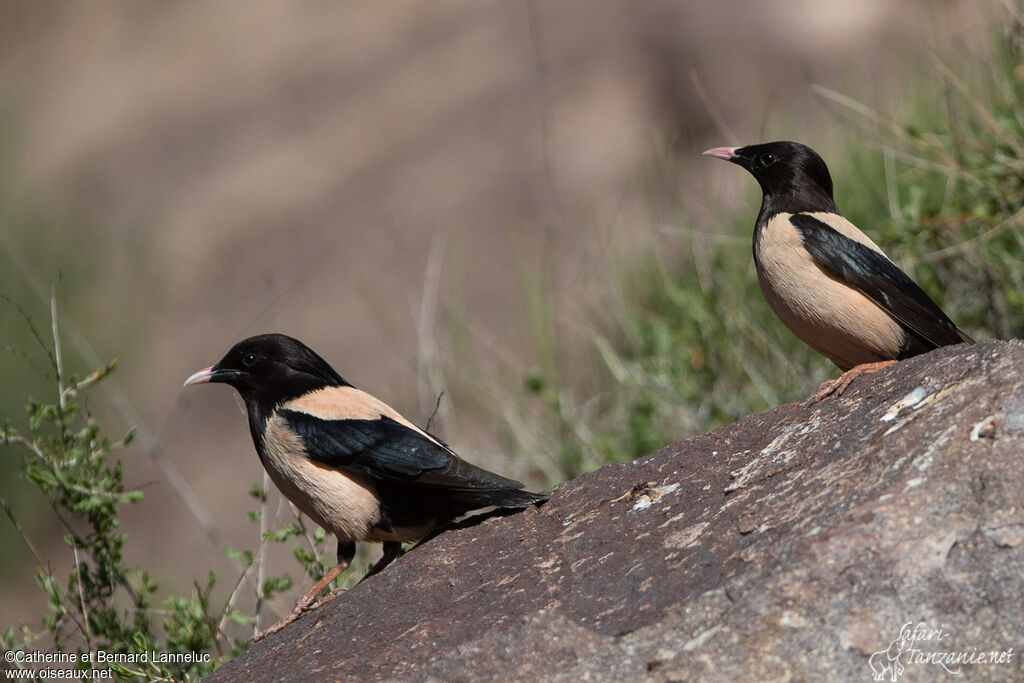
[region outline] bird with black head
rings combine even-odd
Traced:
[[[794,334],[816,351],[833,361],[844,372],[840,378],[823,383],[813,400],[820,400],[831,393],[841,393],[856,377],[901,360],[944,346],[973,342],[905,272],[895,265],[867,235],[841,215],[834,201],[832,178],[824,161],[813,149],[798,142],[781,141],[737,147],[721,147],[708,150],[703,154],[734,163],[751,172],[764,193],[754,229],[753,254],[760,287],[771,309]]]
[[[440,530],[465,513],[487,507],[517,509],[545,501],[548,495],[522,490],[522,484],[470,464],[457,456],[445,442],[413,424],[385,403],[345,381],[326,361],[298,340],[281,334],[265,334],[246,339],[233,346],[219,362],[190,376],[184,384],[225,383],[237,389],[246,407],[251,435],[262,464],[279,490],[304,514],[337,538],[337,565],[300,598],[293,611],[254,639],[276,632],[313,607],[318,595],[351,564],[357,542],[382,542],[383,555],[366,576],[377,573],[400,554],[403,543],[417,541]]]

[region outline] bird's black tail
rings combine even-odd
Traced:
[[[478,491],[474,492],[477,496],[472,502],[462,501],[463,505],[468,506],[462,513],[456,516],[449,522],[439,527],[422,539],[421,544],[426,542],[446,531],[469,528],[477,525],[486,520],[494,518],[515,515],[520,510],[534,504],[541,504],[549,500],[549,493],[535,493],[519,489],[508,489],[506,490],[486,492]],[[480,496],[490,494],[489,500],[485,500]]]
[[[524,508],[532,504],[545,502],[549,498],[549,494],[545,493],[535,493],[520,489],[505,489],[507,490],[489,491],[479,491],[475,492],[482,499],[487,499],[486,505],[491,505],[502,508]]]
[[[479,508],[492,507],[511,509],[519,509],[546,501],[550,495],[546,493],[535,493],[519,488],[510,488],[496,489],[472,488],[458,489],[449,489],[448,494],[455,507],[461,507],[463,512]],[[519,482],[510,482],[517,485]]]
[[[452,454],[449,463],[443,470],[423,473],[416,481],[420,484],[432,484],[447,491],[452,499],[474,507],[468,509],[492,506],[503,508],[524,508],[532,504],[540,503],[548,499],[548,494],[525,491],[521,482],[507,478],[471,464]]]

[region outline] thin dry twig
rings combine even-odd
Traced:
[[[99,368],[81,380],[72,385],[65,388],[61,393],[62,401],[69,396],[87,388],[110,374],[116,366],[116,362],[113,362],[105,367]]]
[[[254,610],[253,627],[253,636],[258,635],[261,619],[260,614],[265,598],[263,590],[265,574],[264,570],[265,564],[266,552],[269,542],[265,537],[266,531],[266,522],[268,510],[268,494],[270,482],[269,475],[264,468],[261,485],[263,493],[261,498],[259,528],[259,546],[254,564],[257,568],[256,589],[256,605]]]
[[[240,574],[221,612],[221,616],[217,624],[217,631],[226,642],[229,642],[229,636],[225,629],[226,624],[229,619],[234,606],[238,598],[241,594],[242,589],[248,582],[249,577],[256,566],[255,562],[246,567]],[[214,639],[219,654],[221,653],[220,642],[220,638]],[[258,618],[258,612],[254,617],[254,623]]]
[[[59,318],[57,308],[56,285],[51,287],[50,301],[51,323],[53,342],[53,354],[55,359],[57,376],[59,399],[59,403],[62,410],[66,409],[66,397],[64,383],[64,377],[63,364],[58,323]]]
[[[914,148],[925,150],[925,146],[920,140],[910,136],[904,128],[894,121],[883,117],[876,111],[864,104],[842,93],[818,84],[811,84],[809,87],[811,92],[823,98],[833,102],[859,115],[880,128],[888,131],[898,138]]]
[[[429,405],[434,404],[434,414],[439,412],[441,424],[451,429],[455,428],[453,415],[437,402],[433,400],[441,386],[440,392],[444,394],[444,373],[440,365],[438,349],[436,341],[436,322],[446,240],[444,234],[436,234],[431,241],[417,317],[417,327],[419,374],[419,400],[421,413],[426,413]]]
[[[725,138],[730,143],[735,144],[739,142],[738,137],[735,132],[728,124],[717,105],[705,88],[696,69],[691,67],[689,71],[689,78],[713,124]]]
[[[72,534],[71,539],[73,553],[76,581],[75,581],[79,598],[80,607],[83,617],[84,634],[87,644],[91,650],[92,636],[91,629],[89,623],[89,614],[82,588],[81,575],[81,564],[79,556],[78,547]]]
[[[13,513],[13,510],[9,502],[4,498],[0,497],[0,506],[4,511],[6,515],[29,549],[35,558],[38,566],[42,568],[47,567],[47,564],[24,528]]]
[[[442,397],[445,395],[443,390],[437,393],[435,404],[433,409],[428,418],[424,427],[424,431],[430,432],[432,422],[434,418],[437,414],[440,408],[441,404]]]
[[[56,371],[56,362],[51,352],[31,318],[25,309],[19,304],[5,294],[0,293],[0,300],[4,301],[14,308],[22,319],[26,324],[30,332],[40,347],[44,352],[50,362],[51,367]],[[4,243],[4,235],[0,231],[0,244]]]
[[[980,99],[973,95],[964,81],[947,66],[934,52],[931,56],[934,65],[972,107],[978,116],[1003,142],[1012,147],[1021,147],[1021,138],[1003,127]]]
[[[955,254],[967,252],[975,245],[986,241],[996,236],[1012,226],[1018,226],[1024,223],[1024,207],[1006,219],[984,232],[961,242],[928,253],[915,260],[927,263],[939,261]]]

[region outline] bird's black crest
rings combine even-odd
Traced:
[[[827,166],[820,156],[810,147],[796,142],[779,141],[745,146],[737,149],[730,161],[741,166],[750,172],[759,183],[764,194],[762,213],[765,219],[778,212],[804,212],[823,211],[838,212],[833,199],[833,183]]]
[[[282,334],[264,334],[248,338],[235,344],[213,368],[216,380],[235,386],[247,402],[256,401],[275,405],[318,388],[349,385],[326,361],[299,340]]]

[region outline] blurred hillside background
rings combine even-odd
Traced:
[[[0,3],[0,290],[48,334],[50,289],[56,287],[68,368],[81,375],[116,357],[120,368],[88,404],[112,434],[138,425],[142,435],[125,455],[126,481],[146,494],[125,519],[131,561],[148,566],[163,589],[185,591],[209,569],[232,576],[219,545],[252,546],[250,485],[263,479],[238,403],[226,387],[181,390],[182,380],[249,334],[279,330],[304,340],[349,379],[425,425],[443,391],[432,428],[473,461],[543,488],[612,459],[627,459],[748,412],[805,396],[836,370],[801,347],[771,316],[751,280],[750,235],[761,193],[743,171],[699,156],[709,146],[797,138],[820,151],[837,176],[837,203],[851,216],[889,215],[885,226],[861,225],[896,258],[916,253],[914,241],[891,248],[929,193],[895,200],[898,134],[885,124],[924,109],[945,122],[948,74],[989,72],[993,32],[1019,19],[1019,5],[992,0],[698,2],[693,1],[441,2]],[[15,306],[0,302],[2,415],[19,424],[27,397],[47,397],[55,390],[45,357]],[[0,626],[37,619],[43,597],[34,586],[34,562],[8,521],[0,519]],[[0,448],[0,492],[57,566],[66,552],[51,510],[19,473],[13,448]],[[975,334],[1013,334],[1020,328],[983,317],[994,305],[967,282],[954,309]],[[956,291],[957,271],[937,257],[919,277],[936,297]],[[962,233],[941,227],[915,245],[932,253],[961,241]],[[653,368],[669,349],[682,350],[686,363]],[[196,498],[190,509],[171,483],[175,472]],[[725,289],[716,279],[727,270],[743,289]]]

